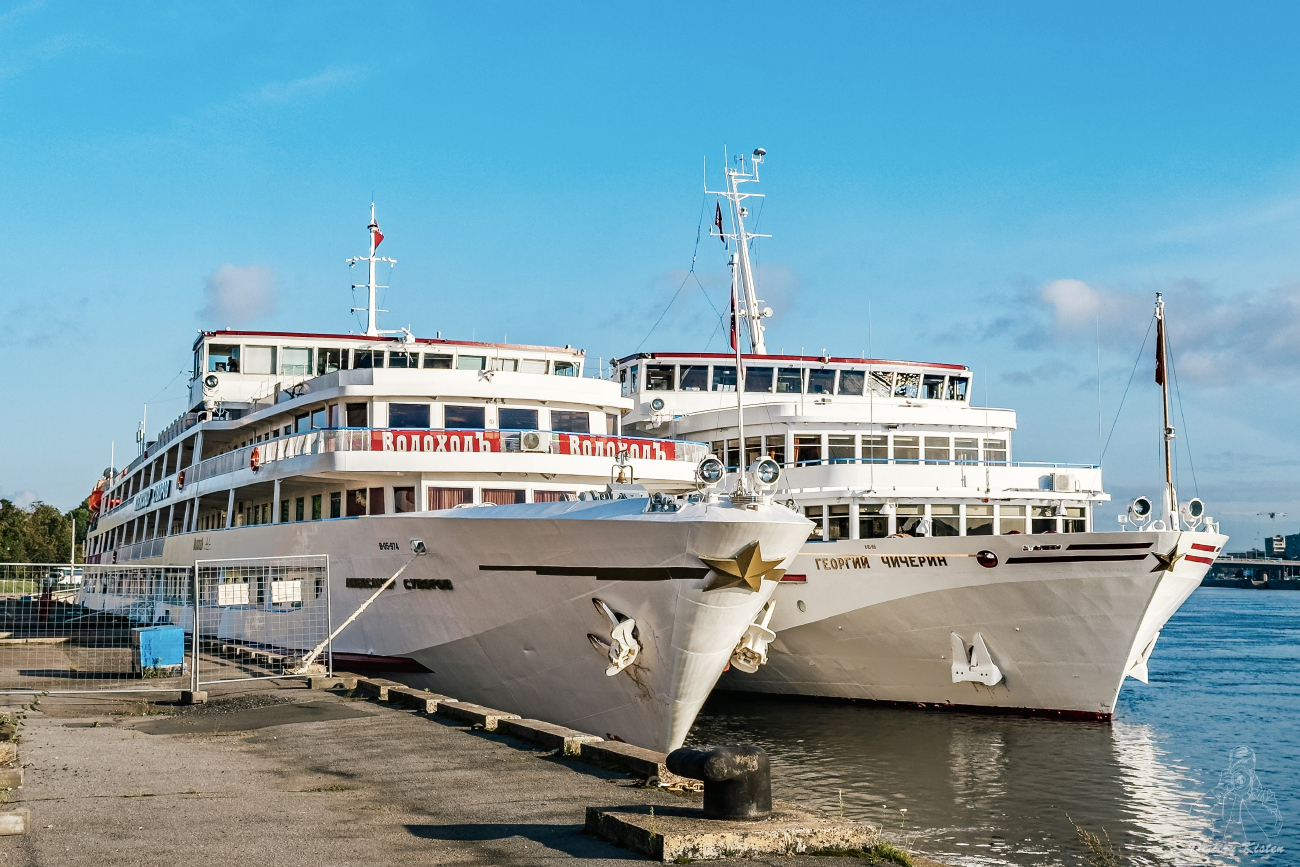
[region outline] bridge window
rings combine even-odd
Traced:
[[[967,377],[948,377],[946,399],[962,401],[966,400],[969,381]]]
[[[903,373],[901,372],[896,374],[894,386],[894,396],[911,399],[917,398],[919,392],[920,382],[920,374],[912,373]]]
[[[657,391],[666,390],[670,391],[675,389],[675,365],[666,365],[646,364],[646,391]]]
[[[545,374],[547,369],[547,362],[543,359],[522,359],[519,363],[519,372],[530,374]]]
[[[680,390],[697,392],[707,390],[708,382],[708,365],[682,365],[680,369]]]
[[[429,353],[424,353],[423,358],[423,367],[426,369],[451,369],[453,364],[453,356],[447,354]]]
[[[639,365],[632,365],[634,366],[623,368],[620,372],[621,391],[623,396],[628,396],[638,391],[638,377]]]
[[[776,393],[803,393],[803,368],[780,368],[777,376]]]
[[[885,397],[893,396],[894,372],[892,371],[872,370],[868,379],[868,386],[872,394]]]
[[[444,427],[448,429],[485,429],[485,408],[481,406],[462,406],[446,405],[444,411]]]
[[[316,349],[317,359],[316,371],[317,375],[323,375],[337,371],[341,368],[343,350],[336,348],[320,348]]]
[[[299,347],[283,347],[280,351],[280,371],[281,375],[298,376],[305,376],[310,374],[312,369],[311,360],[311,349]]]
[[[389,428],[400,429],[428,429],[430,425],[430,408],[428,404],[389,403]]]
[[[486,369],[486,357],[473,355],[458,355],[456,363],[456,368],[462,370],[468,370],[481,371]]]
[[[518,368],[518,359],[512,358],[493,358],[492,369],[496,371],[517,372]]]
[[[736,392],[736,368],[733,366],[723,366],[713,365],[712,382],[712,391],[719,392]]]
[[[354,368],[359,369],[369,369],[377,367],[382,368],[384,364],[384,352],[371,350],[354,350],[353,354],[354,358]]]
[[[1007,440],[1002,440],[986,439],[984,442],[984,459],[987,464],[1004,465],[1007,463]]]
[[[896,462],[905,463],[915,463],[920,461],[920,442],[918,436],[893,436],[893,457]]]
[[[832,369],[822,369],[820,370],[810,370],[808,377],[808,394],[834,394],[834,388],[836,371]]]
[[[926,374],[923,378],[920,398],[927,399],[941,399],[943,396],[943,389],[945,377],[941,375]]]
[[[745,393],[768,393],[772,392],[774,368],[770,367],[746,367],[744,371],[745,383]]]
[[[402,351],[390,351],[388,361],[389,368],[410,369],[419,367],[419,353]]]
[[[209,344],[208,349],[208,372],[221,372],[240,373],[239,361],[240,355],[240,347],[236,345],[223,345]]]
[[[864,392],[865,376],[864,371],[856,370],[840,370],[838,394],[849,396],[862,396]]]
[[[500,408],[498,412],[498,427],[503,430],[535,430],[538,426],[538,411],[533,409]]]
[[[590,433],[590,422],[589,413],[584,411],[573,411],[551,410],[551,430],[559,432],[582,433]]]
[[[972,536],[979,535],[993,535],[993,506],[989,504],[972,504],[966,506],[966,535]]]
[[[250,374],[275,374],[275,347],[267,346],[245,346],[244,351],[244,357],[243,362],[244,372]]]
[[[576,377],[579,375],[579,366],[577,362],[563,361],[555,361],[553,369],[554,375]]]

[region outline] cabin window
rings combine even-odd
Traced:
[[[536,430],[538,426],[538,411],[534,409],[500,408],[498,412],[498,427],[503,430]]]
[[[463,406],[447,405],[444,410],[444,427],[448,429],[485,429],[485,408],[481,406]]]
[[[949,463],[949,439],[945,437],[936,437],[926,436],[924,440],[925,446],[925,463],[933,465]]]
[[[221,372],[240,373],[240,347],[236,345],[223,345],[209,344],[208,349],[208,372]]]
[[[620,370],[621,394],[626,397],[638,391],[638,375],[639,365],[634,365]]]
[[[456,369],[467,370],[481,371],[485,369],[486,361],[486,356],[462,355],[458,355],[456,362]]]
[[[993,535],[993,506],[989,504],[972,504],[966,506],[966,535],[972,536],[979,535]]]
[[[348,403],[346,406],[346,426],[350,428],[364,428],[368,427],[368,407],[366,403]]]
[[[298,497],[295,501],[295,521],[300,522],[304,521],[306,518],[306,502],[305,497]]]
[[[799,368],[780,368],[777,376],[776,393],[803,393],[803,370]]]
[[[960,532],[959,506],[952,504],[932,504],[931,509],[931,522],[932,526],[931,535],[936,537],[959,536]]]
[[[744,466],[749,467],[762,456],[762,437],[755,437],[746,437]]]
[[[402,351],[390,351],[388,359],[388,368],[394,368],[407,369],[419,367],[419,353]]]
[[[1054,533],[1058,532],[1057,520],[1055,514],[1055,506],[1049,505],[1037,505],[1031,507],[1032,514],[1031,529],[1032,534]]]
[[[924,518],[924,506],[920,504],[899,504],[895,507],[896,513],[897,532],[916,536],[916,531]]]
[[[269,375],[275,372],[275,348],[270,346],[245,346],[244,350],[243,367],[245,373]]]
[[[342,517],[342,492],[335,491],[330,493],[330,519],[336,519]]]
[[[715,365],[713,368],[711,390],[717,392],[736,392],[736,368],[733,366],[723,366]]]
[[[328,426],[327,421],[327,409],[323,407],[313,411],[311,415],[311,429],[324,429]]]
[[[281,347],[280,352],[280,375],[295,376],[306,376],[311,374],[312,367],[311,362],[311,349],[299,347]]]
[[[680,369],[680,390],[698,392],[708,390],[708,365],[682,365]]]
[[[954,441],[954,459],[957,464],[977,464],[979,460],[978,440],[974,438],[956,438]]]
[[[941,375],[926,374],[923,378],[920,398],[927,399],[941,399],[943,396],[943,389],[945,377]]]
[[[552,374],[560,376],[578,377],[579,373],[579,364],[575,362],[565,361],[555,361]]]
[[[342,365],[342,356],[343,350],[336,348],[319,348],[316,350],[317,358],[316,372],[318,376],[338,371]]]
[[[1065,507],[1066,515],[1062,520],[1062,532],[1069,533],[1081,533],[1086,532],[1086,507]]]
[[[616,414],[606,413],[606,434],[613,435],[619,435],[619,428],[620,416]]]
[[[493,358],[492,368],[494,371],[517,372],[518,368],[518,359],[512,358]]]
[[[829,505],[827,525],[828,540],[850,539],[850,522],[850,505]]]
[[[578,433],[589,433],[590,429],[589,413],[582,411],[551,410],[551,431]]]
[[[646,391],[675,390],[675,366],[669,365],[646,364]]]
[[[482,493],[482,503],[493,503],[497,505],[504,505],[521,504],[525,502],[525,491],[514,489],[495,489],[483,488]]]
[[[920,374],[912,373],[903,373],[901,372],[896,374],[893,393],[895,397],[899,397],[913,399],[918,396],[920,384]]]
[[[296,433],[303,433],[310,430],[310,415],[305,413],[295,416],[294,431]]]
[[[356,489],[347,491],[347,509],[346,513],[348,517],[364,516],[367,512],[367,489]]]
[[[745,392],[754,393],[771,392],[774,372],[774,367],[746,367],[744,371],[745,385]]]
[[[314,494],[311,499],[311,520],[316,521],[321,520],[323,516],[323,498],[321,494]]]
[[[808,394],[833,394],[834,390],[836,370],[832,369],[822,369],[820,370],[810,370],[808,376]],[[778,384],[778,391],[781,390]]]
[[[280,502],[280,515],[279,519],[280,523],[287,523],[290,519],[290,500],[285,499]]]
[[[430,408],[428,404],[389,403],[389,428],[396,429],[430,429]]]
[[[887,437],[883,435],[862,435],[862,458],[864,462],[879,463],[885,463],[888,459],[888,448]]]
[[[367,350],[354,350],[353,354],[354,358],[354,369],[369,369],[377,367],[383,368],[384,354],[382,351]]]
[[[374,515],[385,515],[385,489],[382,487],[369,488],[368,496],[369,514]]]
[[[864,539],[886,538],[889,534],[889,517],[881,512],[883,504],[859,504],[859,538]]]
[[[398,513],[413,512],[417,510],[415,488],[412,486],[408,487],[393,487],[394,503],[394,512]]]
[[[808,537],[810,541],[822,541],[824,537],[822,522],[824,510],[824,506],[807,506],[805,509],[805,517],[812,521],[814,525]]]
[[[947,385],[946,399],[962,401],[966,400],[969,382],[968,378],[960,377],[949,377]]]
[[[828,440],[828,455],[831,463],[852,463],[855,459],[855,435],[829,435]]]
[[[1007,440],[1000,440],[986,439],[984,442],[984,459],[987,464],[1004,465],[1007,463]]]
[[[865,377],[864,371],[856,370],[841,370],[839,376],[839,394],[847,396],[862,396],[864,392]]]
[[[920,444],[918,436],[893,436],[893,458],[896,462],[905,463],[915,463],[920,461]]]
[[[770,436],[765,438],[765,454],[772,459],[783,466],[785,465],[785,440],[784,436]]]
[[[453,362],[453,356],[448,354],[426,353],[423,356],[423,367],[426,369],[451,369]]]
[[[1002,505],[997,507],[998,517],[998,533],[1003,534],[1023,534],[1026,529],[1026,507],[1022,505]]]
[[[533,501],[536,503],[541,503],[562,502],[575,495],[571,492],[535,489],[533,495]]]
[[[872,370],[868,379],[868,386],[872,394],[885,397],[893,396],[894,377],[895,375],[893,371]]]
[[[735,470],[739,469],[738,463],[740,459],[739,439],[726,440],[726,451],[724,461],[728,469]]]
[[[473,503],[473,488],[458,488],[430,487],[427,491],[428,510],[437,510],[450,509],[460,505]]]
[[[795,435],[794,440],[795,459],[797,465],[806,465],[819,464],[822,460],[821,435]]]
[[[519,361],[519,372],[529,374],[545,374],[547,369],[547,362],[543,359],[523,359]]]

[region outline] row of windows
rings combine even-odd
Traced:
[[[878,396],[966,401],[970,376],[876,370],[758,366],[744,365],[744,391],[748,393],[798,393],[853,396],[863,396],[869,392]],[[623,396],[629,396],[641,390],[638,383],[643,383],[645,391],[736,392],[736,367],[732,365],[683,365],[647,363],[641,379],[641,364],[622,368],[619,375]]]
[[[882,503],[805,506],[805,515],[816,524],[810,534],[811,541],[884,538],[894,535],[937,536],[1067,533],[1087,532],[1087,508],[1082,506],[965,504],[897,504],[891,511]],[[857,534],[852,533],[855,517]]]
[[[569,376],[580,376],[580,363],[569,361],[548,362],[544,359],[496,358],[480,355],[439,353],[399,350],[291,347],[209,344],[207,371],[250,374],[300,376],[323,375],[342,369],[369,369],[374,368],[411,369],[415,368],[434,369],[488,370]],[[195,371],[199,370],[201,359],[196,356]]]
[[[786,466],[803,466],[827,463],[906,463],[939,465],[954,464],[980,464],[1005,465],[1008,461],[1008,440],[999,439],[901,434],[797,434],[792,435],[792,453],[787,461],[785,436],[746,437],[744,466],[748,466],[761,456],[770,457]],[[712,452],[733,468],[739,464],[739,439],[712,441]]]

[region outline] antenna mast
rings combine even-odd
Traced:
[[[1171,529],[1178,529],[1178,507],[1172,472],[1172,454],[1175,431],[1171,421],[1168,376],[1165,308],[1162,293],[1156,292],[1155,316],[1157,320],[1156,361],[1156,382],[1162,386],[1162,404],[1164,427],[1163,439],[1164,451],[1165,486],[1164,495],[1164,519]]]
[[[736,158],[739,167],[728,167],[725,171],[727,182],[727,191],[708,191],[706,186],[706,194],[726,197],[729,202],[733,231],[728,234],[718,225],[712,235],[736,242],[736,259],[734,268],[744,306],[737,306],[736,315],[744,318],[753,355],[766,355],[763,320],[773,315],[770,307],[760,307],[761,302],[756,296],[749,250],[750,239],[771,236],[746,231],[744,220],[749,215],[743,201],[752,197],[762,198],[764,194],[740,192],[740,185],[759,181],[758,165],[762,163],[766,153],[763,148],[756,148],[749,159],[749,170],[746,172],[746,158],[742,155]]]
[[[368,292],[367,308],[351,308],[353,313],[358,312],[363,309],[367,312],[367,327],[365,332],[366,336],[379,336],[383,334],[400,333],[396,331],[382,331],[378,328],[377,313],[389,311],[376,309],[377,290],[390,288],[376,284],[375,266],[377,262],[386,262],[392,265],[396,264],[393,258],[375,256],[377,248],[384,238],[375,218],[375,206],[372,201],[370,222],[367,228],[370,236],[369,256],[351,258],[346,261],[351,267],[362,261],[368,262],[369,267],[368,282],[364,284],[353,284],[352,289],[365,288]]]

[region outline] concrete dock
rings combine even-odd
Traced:
[[[579,860],[591,865],[646,863],[644,857],[584,834],[587,808],[656,807],[670,812],[698,804],[698,796],[645,787],[624,773],[602,769],[505,734],[474,728],[450,718],[281,681],[224,685],[211,691],[209,704],[186,708],[129,695],[44,696],[25,716],[19,758],[24,771],[24,787],[8,791],[6,808],[29,808],[32,828],[27,835],[0,837],[0,862],[6,865],[168,865],[215,860],[283,865],[484,864],[548,864]],[[775,856],[744,859],[744,864],[827,864],[823,856]],[[29,697],[4,696],[10,713]]]

